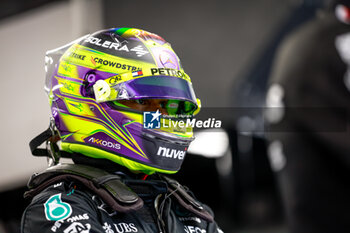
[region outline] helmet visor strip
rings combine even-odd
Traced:
[[[165,109],[167,115],[192,115],[198,107],[196,98],[191,83],[184,79],[168,76],[149,76],[130,80],[113,85],[108,84],[108,81],[102,80],[97,81],[94,87],[94,92],[97,102],[109,102],[117,107],[128,107],[143,111],[157,111],[149,106],[159,106],[163,109]],[[145,106],[143,108],[139,106]]]
[[[194,115],[195,110],[197,109],[196,105],[191,102],[187,101],[172,99],[130,99],[126,100],[118,100],[109,102],[110,106],[115,109],[127,108],[135,110],[139,112],[153,112],[159,110],[161,114],[166,115],[179,117],[183,116],[186,117]]]

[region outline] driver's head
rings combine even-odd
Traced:
[[[188,146],[193,139],[192,128],[164,127],[158,124],[161,117],[165,115],[174,119],[178,116],[192,116],[199,108],[197,100],[189,76],[184,72],[179,59],[169,44],[161,37],[155,34],[134,28],[114,28],[93,33],[56,50],[48,51],[46,59],[47,80],[45,88],[48,92],[53,117],[62,141],[61,145],[63,150],[82,154],[86,156],[98,159],[107,159],[133,170],[150,174],[156,171],[166,173],[174,173],[179,170]]]

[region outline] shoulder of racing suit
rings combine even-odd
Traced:
[[[32,198],[44,190],[44,189],[61,181],[74,181],[82,185],[100,198],[113,210],[119,212],[129,212],[135,210],[141,209],[143,205],[143,200],[129,187],[125,184],[120,176],[115,174],[112,174],[100,169],[85,165],[75,164],[61,164],[50,167],[41,173],[32,176],[28,183],[28,188],[31,189],[24,194],[25,198]],[[186,210],[204,220],[210,222],[214,221],[212,212],[207,207],[196,200],[188,191],[188,190],[175,180],[163,175],[159,175],[160,179],[166,182],[168,187],[168,195],[170,192],[175,201]]]

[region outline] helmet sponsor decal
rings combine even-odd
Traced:
[[[179,61],[175,54],[171,51],[166,50],[164,49],[159,52],[158,58],[160,63],[159,65],[163,66],[165,68],[169,68],[178,70],[180,67]]]
[[[171,158],[182,160],[184,159],[186,152],[186,148],[185,151],[184,151],[162,147],[160,146],[158,149],[157,155],[160,156]]]
[[[142,76],[143,74],[142,70],[138,70],[140,71],[133,72],[132,75],[134,77]]]
[[[92,137],[88,139],[88,142],[95,144],[104,146],[105,147],[116,149],[120,149],[121,147],[121,145],[117,143],[115,143],[108,141]]]
[[[68,56],[74,58],[82,60],[85,60],[86,55],[82,55],[74,52],[72,52],[68,54]]]
[[[186,79],[186,74],[182,71],[169,68],[151,68],[151,74],[154,75],[162,75],[173,76]]]
[[[156,68],[142,69],[138,67],[134,66],[127,65],[123,65],[116,68],[124,70],[126,69],[129,71],[124,72],[108,78],[104,80],[112,86],[110,87],[115,86],[115,85],[126,81],[133,80],[146,77],[157,76],[165,76],[175,78],[180,78],[187,81],[187,82],[191,83],[191,81],[188,75],[182,71],[168,68]],[[113,64],[115,65],[115,61]]]
[[[137,57],[140,57],[144,55],[150,53],[144,49],[141,45],[139,45],[135,47],[130,50],[133,51],[136,53]]]
[[[52,196],[44,203],[45,213],[47,220],[54,221],[63,220],[67,218],[71,215],[72,211],[71,205],[65,202],[62,202],[61,197],[61,193]]]
[[[125,40],[121,42],[117,39],[117,37],[114,37],[114,42],[102,38],[98,38],[93,36],[90,36],[84,40],[85,43],[89,43],[95,46],[108,49],[119,51],[129,52],[131,51],[135,53],[137,57],[141,57],[149,53],[145,47],[141,45],[138,45],[130,49],[128,45],[127,46],[128,41]],[[123,37],[118,37],[120,38],[122,38]]]
[[[115,68],[130,71],[134,71],[142,69],[139,67],[134,66],[126,64],[124,64],[114,61],[106,59],[104,59],[97,57],[92,57],[91,55],[91,61],[95,67],[98,64]]]
[[[99,38],[91,36],[87,37],[84,42],[87,42],[91,44],[106,48],[110,49],[114,49],[118,51],[124,51],[129,52],[129,49],[125,43],[126,41],[121,43],[117,38],[115,38],[115,42],[112,42],[108,40],[106,40]]]
[[[95,58],[91,56],[91,60],[90,58],[91,63],[95,66],[97,65],[95,61]]]

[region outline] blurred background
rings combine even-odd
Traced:
[[[324,5],[324,1],[308,0],[239,0],[165,1],[155,0],[143,1],[88,0],[2,0],[0,11],[1,90],[0,95],[2,109],[0,119],[2,132],[0,142],[2,152],[0,158],[0,233],[18,232],[21,215],[27,203],[22,197],[28,179],[32,174],[46,168],[46,159],[31,156],[28,144],[30,140],[49,126],[49,106],[44,89],[44,56],[46,51],[63,45],[81,36],[103,28],[116,27],[131,27],[140,28],[160,35],[170,42],[180,58],[187,73],[191,76],[197,96],[201,98],[203,107],[243,107],[258,108],[248,114],[232,115],[232,121],[224,127],[223,131],[210,136],[220,142],[221,151],[207,155],[193,147],[177,177],[183,183],[191,188],[200,200],[210,205],[216,213],[216,220],[225,232],[267,233],[283,233],[287,231],[281,199],[267,155],[267,145],[262,129],[262,114],[259,108],[263,107],[267,90],[267,84],[276,50],[285,35],[301,24],[315,17],[318,8]],[[198,132],[197,138],[205,137],[205,133]]]

